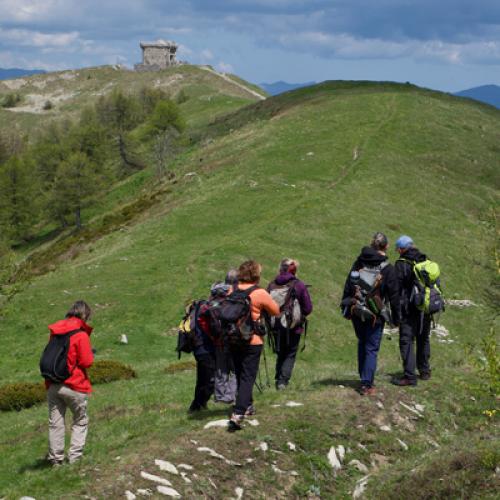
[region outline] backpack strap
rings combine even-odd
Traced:
[[[241,289],[236,286],[236,289],[234,290],[239,290],[244,293],[248,298],[252,292],[260,288],[262,288],[257,285],[254,285],[248,288],[249,289],[243,290]]]

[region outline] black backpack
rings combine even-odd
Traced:
[[[62,383],[71,376],[67,364],[67,359],[71,337],[75,334],[84,330],[78,329],[59,335],[52,335],[42,354],[40,361],[40,370],[42,377],[49,381],[56,383]]]
[[[192,353],[196,347],[198,347],[202,342],[198,330],[199,326],[198,321],[200,309],[208,301],[202,300],[193,301],[186,306],[185,313],[180,323],[178,331],[178,337],[176,350],[178,353],[178,357],[180,360],[181,353]]]
[[[251,339],[254,333],[260,331],[258,327],[251,317],[251,307],[250,294],[259,287],[255,285],[245,290],[242,290],[236,287],[234,291],[222,300],[213,305],[209,310],[211,321],[211,330],[215,336],[221,338],[225,344],[237,344],[248,343]]]

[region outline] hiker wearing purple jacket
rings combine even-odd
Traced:
[[[288,384],[291,377],[300,341],[301,335],[305,333],[305,327],[306,317],[311,313],[313,308],[310,296],[306,285],[300,280],[296,276],[299,265],[298,261],[291,259],[283,259],[280,264],[279,272],[274,281],[269,284],[268,290],[279,304],[283,315],[275,319],[272,329],[275,342],[275,350],[277,355],[275,381],[277,390],[284,390]],[[283,293],[281,304],[278,295]],[[287,288],[290,292],[287,296]],[[294,312],[294,301],[296,303]],[[288,309],[288,314],[284,311]]]

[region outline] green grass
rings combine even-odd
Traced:
[[[85,495],[110,499],[149,485],[140,476],[141,468],[155,474],[154,458],[194,464],[199,478],[190,485],[169,477],[186,498],[235,496],[234,486],[242,486],[250,498],[298,497],[319,492],[323,498],[348,498],[362,474],[347,465],[335,479],[326,458],[330,446],[343,444],[348,450],[347,462],[356,457],[368,466],[374,462],[367,488],[367,498],[395,495],[397,483],[409,492],[412,478],[418,480],[417,498],[494,498],[497,456],[487,442],[498,436],[497,416],[489,417],[482,412],[496,408],[496,400],[480,388],[482,380],[465,350],[468,343],[476,345],[494,326],[494,306],[485,292],[499,286],[494,257],[498,229],[493,215],[498,208],[500,112],[484,106],[404,85],[334,82],[291,93],[246,107],[211,124],[202,105],[198,131],[208,138],[183,154],[175,164],[176,184],[154,186],[143,172],[118,186],[90,212],[89,241],[70,243],[79,250],[73,258],[57,259],[59,242],[40,249],[53,261],[52,271],[17,284],[20,291],[3,307],[0,377],[5,382],[37,381],[37,359],[46,340],[45,325],[60,318],[73,300],[85,298],[95,310],[93,341],[100,359],[116,359],[135,368],[138,378],[96,387],[90,403],[90,434],[82,465],[54,471],[43,469],[39,461],[46,451],[46,408],[37,406],[15,414],[1,414],[0,463],[0,497],[70,498]],[[176,369],[175,334],[185,302],[207,295],[209,284],[250,256],[264,263],[264,283],[273,278],[279,260],[286,255],[301,260],[300,276],[310,284],[314,305],[307,348],[298,361],[289,392],[276,394],[272,389],[256,395],[259,425],[232,437],[220,430],[202,431],[209,419],[223,418],[225,409],[213,404],[198,420],[186,417],[194,383],[194,371]],[[446,297],[472,299],[478,306],[463,310],[449,307],[441,319],[455,343],[432,342],[433,379],[404,391],[389,384],[391,376],[400,370],[397,338],[384,338],[379,361],[377,399],[363,399],[354,392],[356,342],[350,325],[337,311],[344,279],[358,251],[378,229],[387,233],[392,244],[399,233],[411,234],[419,247],[441,265]],[[151,204],[140,206],[125,223],[100,233],[99,222],[120,212],[122,201],[146,192],[156,194]],[[255,459],[240,470],[201,455],[190,440],[212,447],[232,460]],[[422,419],[407,411],[400,403],[425,405]],[[280,453],[254,451],[262,439]],[[299,408],[271,407],[289,400],[305,403]],[[299,477],[273,472],[272,461],[283,471],[297,470]],[[192,107],[190,114],[196,115],[195,96],[182,105]],[[295,442],[298,452],[287,451],[286,441]],[[129,345],[119,345],[120,334],[128,335]],[[410,447],[406,452],[395,438],[403,440]],[[383,424],[391,425],[391,432],[379,431]],[[272,377],[272,355],[267,356]]]

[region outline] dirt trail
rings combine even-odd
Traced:
[[[255,91],[236,81],[232,79],[226,75],[218,72],[207,66],[199,66],[200,68],[213,74],[234,85],[256,97],[262,100],[267,99],[262,95]]]

